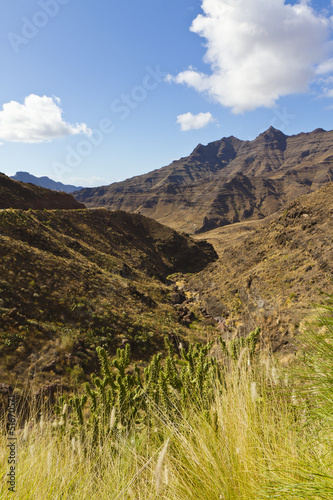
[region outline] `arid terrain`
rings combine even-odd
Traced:
[[[317,130],[292,136],[288,136],[272,127],[252,141],[243,141],[231,136],[211,143],[206,146],[199,144],[189,156],[173,162],[167,166],[122,182],[96,188],[85,189],[75,194],[77,200],[89,207],[103,207],[141,213],[173,228],[191,233],[199,233],[237,222],[260,219],[272,214],[302,195],[316,190],[333,179],[333,131]]]
[[[197,318],[183,307],[182,316],[172,305],[177,302],[171,282],[166,279],[171,272],[197,272],[218,257],[212,246],[204,242],[195,242],[190,238],[143,216],[105,210],[39,210],[3,209],[0,213],[0,374],[2,382],[40,386],[45,384],[66,381],[72,384],[82,382],[97,367],[96,346],[104,346],[112,354],[121,346],[130,343],[136,358],[143,359],[163,346],[163,339],[166,334],[176,343],[176,338],[198,338],[205,334],[204,330],[192,331],[189,327]]]
[[[12,179],[5,175],[0,173],[0,209],[12,208],[25,209],[36,209],[40,210],[45,209],[81,209],[86,207],[83,204],[78,202],[69,194],[62,192],[57,192],[31,184],[26,184]]]
[[[96,346],[104,346],[112,353],[129,342],[139,362],[162,347],[164,335],[169,336],[175,344],[192,339],[217,339],[219,335],[230,339],[246,335],[257,326],[261,327],[261,346],[279,355],[280,359],[287,362],[295,351],[298,333],[306,316],[321,299],[321,293],[332,293],[332,245],[333,185],[324,174],[330,171],[328,152],[331,134],[321,131],[288,138],[278,131],[270,130],[251,144],[240,146],[236,140],[230,141],[247,151],[257,142],[260,151],[268,150],[272,163],[270,168],[267,161],[255,160],[252,168],[253,178],[263,180],[261,174],[269,171],[271,178],[282,179],[286,189],[282,195],[275,191],[261,202],[266,209],[252,214],[249,220],[228,221],[214,229],[197,232],[193,239],[140,214],[102,209],[86,209],[70,195],[16,182],[2,175],[0,179],[1,204],[0,221],[1,243],[0,322],[0,369],[4,380],[31,380],[38,386],[48,383],[64,381],[77,384],[96,368]],[[234,159],[224,166],[233,180],[246,174],[238,174]],[[316,138],[309,155],[296,154],[296,146],[302,149]],[[296,162],[301,157],[317,158],[318,163],[306,166],[306,161]],[[169,192],[173,212],[181,199]],[[244,195],[243,188],[236,183],[237,200]],[[296,193],[312,191],[286,204]],[[220,175],[219,171],[210,166],[211,175]],[[183,212],[170,224],[177,226]],[[199,179],[202,169],[192,167]],[[200,154],[207,154],[205,147],[199,147]],[[195,206],[200,211],[203,206],[196,202]],[[285,164],[279,167],[283,155]],[[155,176],[164,174],[162,168]],[[278,201],[270,205],[268,199]],[[282,155],[282,142],[286,147]],[[201,179],[201,187],[207,184]]]
[[[329,183],[318,191],[299,198],[282,210],[263,220],[238,223],[213,230],[197,237],[205,237],[214,247],[219,255],[219,260],[209,265],[201,272],[192,276],[179,276],[179,285],[195,294],[210,314],[219,318],[221,331],[228,335],[229,329],[235,336],[235,328],[239,335],[246,334],[259,324],[262,329],[262,339],[275,352],[288,354],[293,351],[293,339],[296,339],[303,320],[316,304],[321,302],[323,294],[333,293],[332,275],[333,271],[332,219],[333,215],[333,184]]]

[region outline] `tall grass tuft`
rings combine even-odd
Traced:
[[[292,404],[298,409],[300,417],[298,422],[299,434],[302,439],[303,451],[302,455],[288,467],[285,467],[282,476],[283,481],[278,483],[270,490],[270,498],[299,499],[326,499],[333,498],[333,298],[327,295],[326,304],[317,307],[316,315],[307,321],[302,333],[298,339],[299,350],[297,363],[291,373],[294,383],[292,398]]]
[[[276,361],[256,348],[259,330],[254,331],[247,339],[221,344],[223,353],[221,361],[216,359],[210,353],[211,344],[206,346],[192,345],[179,356],[173,353],[172,346],[167,343],[167,357],[154,356],[144,373],[130,366],[130,353],[128,348],[109,361],[104,350],[99,350],[101,371],[86,388],[86,394],[78,394],[70,398],[60,398],[55,414],[31,414],[27,425],[18,430],[17,498],[25,500],[89,499],[134,500],[258,500],[262,498],[301,499],[333,498],[332,463],[332,358],[332,309],[326,308],[320,312],[319,321],[304,333],[297,371],[285,374]],[[0,432],[0,498],[6,500],[14,497],[6,488],[5,477],[8,471],[5,432]]]

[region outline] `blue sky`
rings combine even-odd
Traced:
[[[332,6],[330,1],[301,2],[277,0],[141,0],[110,1],[106,0],[14,0],[1,6],[0,30],[1,36],[0,58],[2,70],[0,89],[0,171],[10,175],[20,170],[77,185],[102,185],[144,173],[163,166],[191,152],[198,143],[206,144],[225,136],[233,135],[242,139],[252,139],[271,125],[289,135],[318,128],[332,129],[333,101],[333,77]]]

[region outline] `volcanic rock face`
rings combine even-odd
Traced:
[[[77,201],[69,194],[61,192],[57,192],[31,184],[26,184],[12,179],[3,174],[0,173],[0,209],[9,209],[7,208],[21,209],[84,209],[85,205]]]
[[[46,176],[41,177],[37,177],[27,172],[20,171],[10,178],[26,183],[29,183],[55,191],[59,191],[69,193],[83,189],[83,187],[81,186],[67,185],[60,182],[53,181],[53,180]]]
[[[206,146],[198,145],[190,155],[152,172],[121,182],[102,187],[82,190],[75,197],[89,207],[103,207],[141,213],[175,228],[197,233],[240,221],[262,218],[274,212],[297,197],[315,190],[333,179],[333,131],[327,132],[321,129],[292,136],[288,136],[272,127],[252,141],[243,141],[231,136],[211,143]]]

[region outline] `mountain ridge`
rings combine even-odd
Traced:
[[[79,190],[84,189],[84,187],[80,186],[68,185],[55,181],[47,176],[37,177],[27,172],[21,171],[17,171],[15,175],[10,177],[11,179],[20,181],[26,183],[30,183],[42,187],[56,191],[59,191],[68,193],[72,193]]]
[[[299,196],[315,190],[327,182],[333,181],[333,131],[325,131],[321,129],[289,136],[271,126],[252,141],[244,141],[231,136],[210,143],[205,146],[199,143],[190,155],[174,161],[170,164],[154,171],[106,186],[81,190],[75,194],[76,199],[84,203],[89,207],[102,207],[142,213],[174,228],[192,233],[197,232],[204,232],[213,228],[245,220],[264,218]]]

